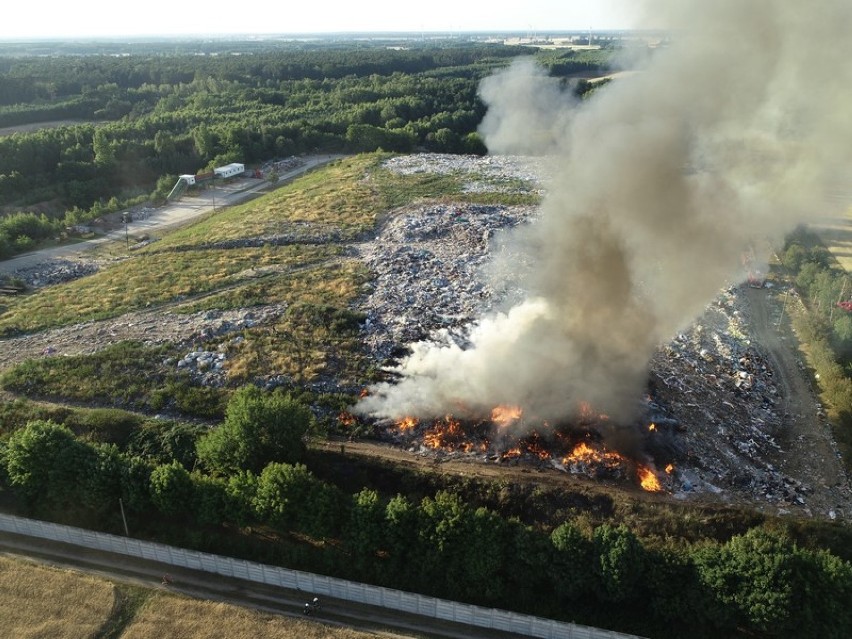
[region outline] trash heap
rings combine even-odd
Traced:
[[[24,282],[28,288],[33,289],[72,281],[98,272],[100,268],[99,263],[93,260],[53,258],[30,267],[16,269],[9,275]]]
[[[482,270],[490,261],[495,233],[524,223],[537,212],[535,207],[519,206],[512,207],[468,204],[431,204],[409,207],[393,216],[375,240],[359,246],[359,255],[375,276],[359,309],[367,315],[363,340],[372,357],[381,362],[398,355],[400,346],[429,338],[437,329],[454,329],[466,325],[494,304],[498,296]]]
[[[654,401],[662,405],[673,426],[660,429],[669,449],[679,452],[672,471],[666,476],[665,490],[680,499],[747,503],[774,510],[841,518],[852,517],[852,491],[847,477],[830,486],[818,460],[808,452],[808,441],[830,442],[831,458],[838,454],[815,396],[799,392],[799,410],[812,410],[808,421],[791,410],[773,363],[750,335],[750,304],[744,287],[732,286],[723,291],[691,327],[657,350],[649,366],[649,384]],[[465,327],[491,309],[496,309],[517,294],[486,276],[485,267],[509,245],[500,242],[501,231],[534,221],[537,207],[433,203],[409,206],[394,213],[375,239],[356,248],[374,276],[358,308],[368,316],[362,333],[365,346],[378,365],[392,365],[405,355],[410,344],[419,340],[441,338],[464,343]],[[537,188],[528,163],[506,158],[477,158],[435,155],[416,155],[390,159],[384,166],[401,173],[439,172],[482,184],[492,180],[516,188]],[[781,291],[763,290],[766,296],[777,295]]]

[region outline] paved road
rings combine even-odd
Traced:
[[[132,221],[128,229],[135,234],[145,233],[184,223],[216,208],[233,205],[258,195],[268,190],[270,185],[267,181],[250,178],[244,178],[211,188],[193,197],[187,197],[158,209],[145,219]],[[125,229],[121,228],[109,232],[102,236],[82,242],[54,247],[24,254],[8,260],[0,261],[0,273],[11,274],[18,270],[32,267],[52,258],[72,257],[108,242],[125,240]],[[303,158],[304,164],[280,175],[278,183],[279,186],[310,170],[345,156],[339,155],[321,155]]]
[[[0,532],[0,552],[5,555],[31,558],[52,565],[70,568],[112,580],[149,588],[169,590],[184,595],[207,600],[222,601],[285,616],[301,617],[304,603],[314,597],[312,593],[280,588],[205,572],[175,567],[149,560],[84,548],[78,546],[4,532]],[[522,635],[474,627],[327,597],[322,597],[322,608],[311,617],[321,623],[379,633],[386,637],[452,639],[526,639]],[[167,587],[162,584],[163,574],[168,574],[172,581]]]

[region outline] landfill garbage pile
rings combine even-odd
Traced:
[[[659,348],[649,365],[649,387],[654,403],[664,407],[672,427],[663,429],[678,457],[664,487],[675,499],[748,504],[763,509],[837,519],[852,519],[852,490],[824,415],[812,390],[797,390],[783,380],[763,345],[754,339],[749,295],[763,295],[758,301],[779,313],[781,291],[769,288],[750,293],[747,286],[733,285],[723,291],[691,328]],[[465,341],[465,327],[519,292],[497,287],[482,271],[502,245],[495,240],[502,230],[535,221],[536,207],[432,203],[409,206],[395,212],[373,241],[357,246],[360,255],[375,276],[358,309],[368,314],[363,330],[364,346],[379,365],[395,365],[413,342],[427,339]],[[534,181],[528,163],[490,158],[418,155],[392,159],[384,165],[401,173],[442,172],[481,184],[491,181],[528,188]],[[803,363],[799,362],[799,382],[807,378]]]

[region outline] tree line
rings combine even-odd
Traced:
[[[852,299],[852,279],[815,235],[799,228],[788,240],[781,256],[782,262],[795,279],[795,285],[809,312],[793,316],[794,326],[807,345],[810,363],[814,370],[819,387],[830,405],[832,420],[836,423],[835,436],[847,455],[852,453],[852,311],[843,305]]]
[[[248,386],[238,390],[228,403],[224,422],[215,428],[169,424],[141,428],[122,423],[117,411],[102,413],[98,428],[116,434],[115,441],[81,439],[68,426],[37,418],[20,427],[3,426],[7,435],[0,440],[0,486],[18,496],[28,511],[43,516],[86,516],[117,529],[117,503],[120,498],[132,524],[159,519],[180,539],[181,531],[198,530],[193,543],[202,549],[240,556],[248,549],[218,541],[210,532],[228,527],[257,530],[278,540],[266,554],[248,553],[250,559],[274,560],[287,566],[474,603],[661,637],[735,637],[846,637],[852,625],[852,565],[827,552],[800,547],[783,532],[763,525],[725,540],[690,544],[642,542],[626,525],[591,525],[576,517],[550,528],[525,524],[443,490],[427,495],[383,494],[370,486],[359,488],[344,478],[337,482],[321,480],[305,465],[305,436],[311,432],[313,418],[309,408],[291,395]]]
[[[518,49],[499,45],[455,43],[392,51],[382,46],[353,45],[343,48],[297,48],[236,55],[154,54],[122,56],[30,56],[0,57],[0,127],[59,119],[79,119],[91,122],[0,137],[0,210],[19,211],[38,205],[55,220],[57,230],[143,200],[162,201],[179,175],[233,162],[255,164],[271,158],[318,152],[409,151],[416,149],[454,153],[482,153],[486,150],[475,131],[485,111],[476,91],[480,80],[519,54]],[[584,53],[567,52],[539,54],[541,62],[557,76],[604,70],[612,52]],[[0,257],[16,252],[27,241],[0,228]]]

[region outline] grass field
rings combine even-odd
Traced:
[[[271,615],[227,604],[199,600],[112,582],[73,571],[47,567],[19,560],[0,557],[0,636],[18,639],[163,639],[256,639],[366,639],[376,635],[343,628],[335,628],[309,621]]]
[[[116,595],[116,587],[110,582],[70,572],[50,569],[0,557],[0,632],[2,636],[18,639],[42,638],[59,639],[75,639],[98,636],[99,630],[108,624]]]

